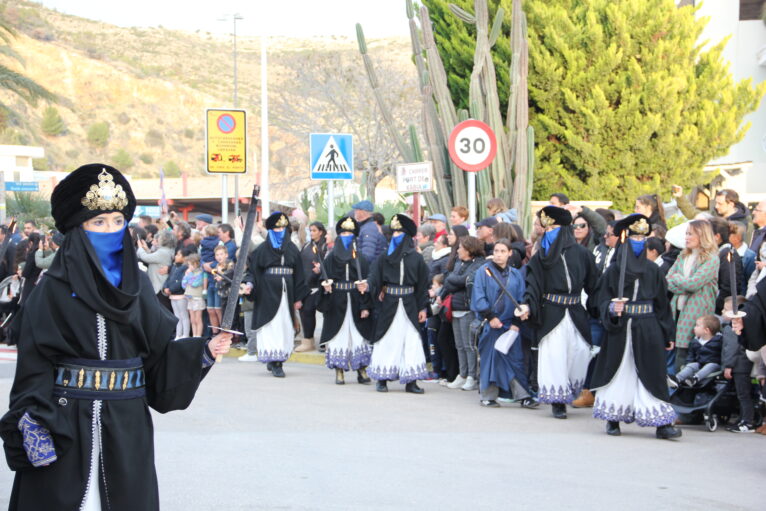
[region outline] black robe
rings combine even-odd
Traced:
[[[400,297],[408,317],[419,332],[418,312],[427,308],[429,301],[428,293],[429,285],[429,270],[421,254],[416,251],[412,238],[404,233],[404,238],[394,252],[390,255],[383,253],[373,263],[368,280],[369,288],[377,313],[371,342],[375,343],[383,337],[393,322]],[[404,261],[404,273],[401,285],[414,287],[414,294],[402,296],[395,296],[385,293],[381,302],[380,293],[385,290],[386,285],[400,285],[400,261]]]
[[[333,339],[341,327],[346,316],[347,300],[351,298],[351,309],[354,323],[358,331],[365,339],[369,339],[372,333],[372,316],[362,319],[360,315],[362,310],[372,310],[372,304],[371,293],[367,292],[363,295],[355,288],[350,291],[333,289],[332,293],[326,293],[322,288],[320,301],[317,310],[323,313],[324,321],[322,329],[320,344],[323,344]],[[369,264],[361,252],[357,250],[362,277],[358,275],[351,248],[346,249],[339,237],[331,251],[324,260],[324,265],[328,278],[335,282],[346,281],[354,282],[362,279],[369,271]]]
[[[626,345],[628,319],[632,319],[631,331],[633,352],[638,376],[644,387],[655,397],[665,402],[669,401],[668,388],[666,382],[666,345],[675,339],[675,324],[668,299],[667,286],[662,270],[654,263],[646,259],[645,252],[636,257],[631,249],[627,254],[628,268],[625,281],[624,296],[633,299],[635,282],[639,282],[636,300],[653,303],[654,314],[650,316],[626,317],[614,317],[610,315],[609,308],[612,298],[618,297],[618,287],[621,258],[618,250],[600,282],[595,299],[606,334],[601,346],[601,351],[596,359],[591,388],[595,389],[606,385],[611,382],[620,366]]]
[[[756,286],[757,293],[746,303],[742,309],[747,314],[743,321],[743,329],[742,336],[746,349],[756,351],[762,348],[766,343],[766,279],[762,279]]]
[[[97,313],[105,318],[107,337],[107,360],[142,358],[146,379],[146,398],[102,401],[101,412],[102,457],[99,481],[102,505],[113,511],[160,509],[154,459],[153,428],[149,407],[163,413],[188,407],[206,371],[202,366],[202,355],[207,349],[205,339],[193,338],[174,341],[176,318],[160,306],[148,277],[138,269],[134,249],[124,250],[123,282],[119,290],[107,282],[93,249],[82,230],[77,228],[69,232],[50,269],[28,298],[13,324],[13,335],[18,339],[19,351],[15,378],[10,397],[10,409],[0,421],[0,428],[8,464],[16,473],[10,504],[10,510],[77,510],[84,498],[88,481],[91,455],[93,401],[72,398],[62,401],[53,396],[54,364],[65,358],[98,359]],[[34,468],[27,459],[16,423],[25,412],[50,431],[58,459],[47,467]],[[126,230],[125,246],[130,247],[131,240]]]
[[[268,237],[248,257],[247,271],[243,281],[251,283],[254,287],[250,296],[254,301],[254,308],[252,318],[252,329],[256,330],[267,324],[276,316],[281,302],[283,279],[285,283],[288,297],[288,307],[292,315],[294,302],[304,300],[308,293],[302,262],[298,248],[290,240],[289,233],[285,232],[282,245],[279,249],[274,249]],[[279,275],[265,274],[268,268],[282,266],[294,269],[292,275]]]
[[[590,343],[591,337],[588,312],[580,305],[564,307],[544,300],[545,293],[581,295],[583,290],[590,296],[595,292],[600,274],[595,263],[593,254],[585,247],[575,241],[570,226],[562,226],[561,231],[545,256],[541,247],[527,263],[525,301],[530,307],[530,321],[536,330],[536,339],[538,343],[561,322],[567,309],[574,324],[585,340]],[[562,253],[565,258],[571,280],[571,292],[568,288],[565,268],[561,258]]]

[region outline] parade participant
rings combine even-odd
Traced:
[[[309,292],[300,311],[300,316],[303,333],[303,338],[300,345],[295,348],[296,352],[314,351],[315,347],[314,337],[316,326],[316,317],[317,307],[321,297],[319,274],[313,270],[318,270],[320,259],[324,259],[328,252],[327,231],[323,223],[317,221],[310,224],[309,229],[310,238],[304,245],[300,253],[301,261],[306,279],[306,286]]]
[[[152,419],[146,405],[162,413],[188,407],[216,355],[228,351],[231,334],[220,334],[212,339],[190,338],[174,341],[176,319],[159,304],[148,277],[138,269],[137,257],[126,228],[135,210],[136,200],[125,177],[115,168],[95,163],[78,168],[58,184],[51,197],[52,216],[65,239],[50,269],[19,312],[12,329],[20,349],[9,409],[0,423],[7,461],[16,474],[10,501],[10,510],[97,510],[160,509],[154,459]]]
[[[243,281],[246,285],[244,293],[252,295],[255,303],[253,312],[252,329],[256,331],[258,360],[267,364],[267,368],[276,377],[284,377],[283,362],[288,359],[293,350],[294,342],[294,318],[292,310],[300,310],[308,291],[298,248],[292,242],[288,231],[289,221],[283,212],[275,212],[266,219],[265,225],[268,232],[267,241],[261,244],[249,255],[246,275]]]
[[[597,390],[593,412],[593,416],[607,421],[607,435],[621,435],[619,422],[631,423],[635,421],[639,426],[656,427],[656,437],[662,439],[681,437],[681,431],[673,427],[675,413],[668,402],[669,398],[666,382],[666,363],[665,350],[672,350],[674,345],[674,322],[669,303],[666,284],[661,269],[646,258],[645,241],[651,230],[649,218],[641,214],[633,214],[615,223],[614,232],[619,237],[624,233],[625,241],[617,247],[618,253],[602,278],[596,300],[606,333],[593,375],[593,388]],[[622,297],[630,298],[627,302],[613,300]]]
[[[427,378],[426,362],[419,331],[419,324],[425,321],[429,286],[428,269],[421,255],[417,253],[413,241],[416,230],[415,222],[404,214],[395,214],[389,224],[393,234],[387,250],[372,266],[367,283],[360,285],[360,292],[370,291],[378,314],[372,338],[374,347],[370,365],[368,369],[370,376],[377,381],[376,390],[380,392],[388,392],[387,381],[396,379],[405,384],[407,392],[420,394],[424,392],[417,384],[417,380]]]
[[[590,331],[587,313],[581,298],[583,289],[590,296],[595,290],[599,274],[592,255],[584,246],[577,244],[572,232],[572,215],[568,210],[554,206],[547,206],[538,213],[541,225],[545,230],[540,244],[542,248],[534,254],[527,265],[526,287],[522,319],[531,318],[539,342],[538,367],[539,402],[551,404],[554,418],[566,419],[566,404],[571,402],[579,395],[584,383],[590,358]]]
[[[340,219],[336,225],[337,238],[333,248],[324,261],[325,278],[333,282],[324,283],[318,309],[323,314],[324,320],[320,342],[326,349],[326,364],[328,368],[335,369],[336,385],[345,383],[344,371],[351,370],[357,371],[357,381],[362,384],[371,383],[365,369],[370,363],[372,348],[367,342],[372,332],[370,312],[372,308],[372,301],[369,293],[361,294],[358,288],[369,271],[369,264],[361,253],[356,250],[356,242],[359,232],[359,225],[352,217],[345,217]],[[317,272],[321,275],[321,270],[317,267]]]
[[[519,271],[509,265],[512,244],[509,239],[502,238],[495,243],[492,261],[486,263],[476,271],[471,296],[471,310],[481,319],[487,320],[479,338],[480,370],[480,405],[491,407],[498,407],[497,397],[514,398],[520,402],[522,407],[533,408],[540,404],[530,396],[524,365],[524,356],[520,339],[516,339],[505,354],[496,348],[496,341],[510,329],[519,335],[521,322],[516,313],[516,303],[523,299],[525,286],[523,277]]]

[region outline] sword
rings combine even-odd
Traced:
[[[505,295],[509,297],[514,304],[516,309],[521,309],[521,305],[519,303],[511,294],[505,287],[498,277],[492,271],[489,267],[486,267],[485,270],[487,274],[493,278],[500,288]]]
[[[257,203],[260,190],[260,185],[254,185],[251,197],[250,206],[247,214],[240,251],[240,255],[237,260],[232,278],[226,305],[219,330],[230,333],[235,333],[232,329],[234,321],[234,315],[239,297],[240,287],[244,273],[248,256],[248,249],[251,242],[251,236],[256,217]],[[218,355],[215,361],[220,362],[223,355]],[[243,335],[242,333],[236,332],[236,334]]]
[[[11,238],[16,226],[16,221],[15,217],[12,217],[9,226],[2,244],[0,244],[0,265],[4,261]],[[8,273],[11,274],[13,269],[9,266],[7,269]]]

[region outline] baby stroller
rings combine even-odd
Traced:
[[[710,432],[716,431],[719,426],[725,426],[733,415],[739,415],[739,403],[733,381],[724,379],[723,374],[721,371],[714,373],[692,386],[681,383],[670,398],[670,403],[684,424],[697,424],[704,423]],[[754,403],[755,407],[754,422],[756,427],[760,426],[764,420],[758,395],[754,389]]]

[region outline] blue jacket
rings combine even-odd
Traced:
[[[188,266],[184,264],[174,264],[170,267],[170,271],[166,280],[163,285],[163,289],[169,289],[171,295],[184,295],[184,289],[182,286],[182,281]]]
[[[359,250],[372,265],[375,259],[387,249],[387,242],[385,238],[380,232],[375,221],[372,217],[361,223],[360,228],[359,236],[357,241]]]
[[[519,302],[524,298],[525,280],[520,271],[508,266],[503,271],[492,262],[488,262],[475,271],[471,299],[471,309],[479,319],[491,319],[497,316],[502,322],[506,330],[513,324],[520,326],[521,322],[514,314],[515,306],[511,300],[503,293],[495,280],[486,273],[486,269],[490,269],[499,279],[514,298]]]
[[[719,333],[714,336],[703,346],[700,342],[698,338],[694,338],[689,345],[686,361],[688,363],[695,362],[699,363],[701,367],[709,363],[713,363],[721,365],[722,359],[723,340],[722,335]]]
[[[741,283],[739,293],[743,295],[746,294],[747,284],[752,274],[755,269],[756,253],[752,250],[748,248],[745,252],[744,256],[742,256],[743,271],[744,275],[743,283]]]

